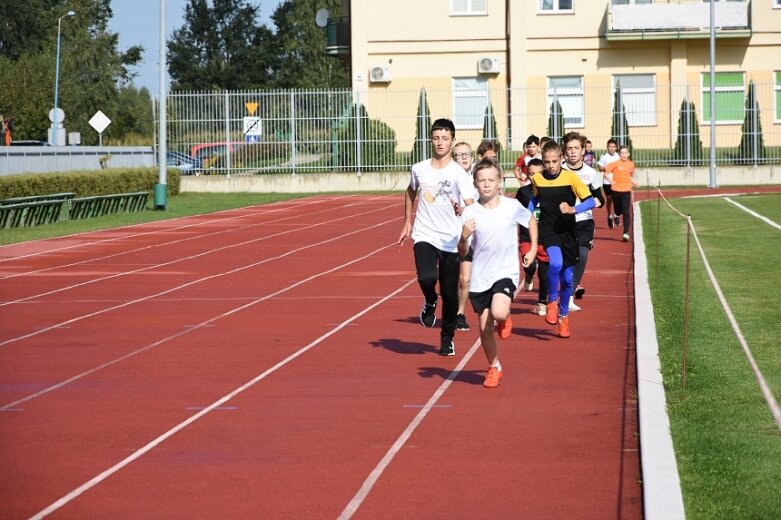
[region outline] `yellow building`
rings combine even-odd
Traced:
[[[419,1],[343,0],[341,18],[330,17],[328,52],[350,63],[353,89],[372,117],[386,121],[396,132],[400,148],[411,148],[420,90],[425,88],[432,118],[449,117],[455,121],[459,138],[476,144],[482,137],[483,114],[490,102],[497,119],[498,138],[503,145],[517,151],[528,134],[553,134],[547,124],[555,100],[562,108],[566,130],[578,130],[588,135],[599,149],[614,132],[611,126],[617,84],[634,148],[671,149],[676,143],[681,105],[685,98],[694,102],[703,145],[709,146],[710,108],[710,2],[699,0],[449,0]],[[765,146],[781,146],[781,0],[715,1],[715,115],[718,147],[735,147],[739,144],[750,82],[755,84]]]

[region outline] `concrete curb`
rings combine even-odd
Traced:
[[[639,204],[634,203],[634,278],[638,395],[641,463],[645,520],[673,520],[685,518],[685,512],[674,450],[658,353],[658,346],[650,288],[648,284],[648,265],[642,231],[642,221]]]

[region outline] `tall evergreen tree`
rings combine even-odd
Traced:
[[[618,82],[614,93],[612,122],[611,129],[611,137],[620,145],[626,145],[632,151],[632,142],[629,133],[629,128],[625,106],[623,100],[622,88],[620,82]]]
[[[694,103],[688,99],[684,99],[681,104],[678,123],[678,135],[673,153],[673,157],[676,164],[693,165],[702,164],[704,160],[704,152],[702,142],[700,136],[700,130]]]
[[[739,161],[756,164],[760,162],[767,156],[767,152],[765,148],[762,132],[760,111],[756,94],[755,86],[753,81],[750,81],[746,99],[744,121],[741,128],[742,135],[739,147]]]
[[[563,110],[557,98],[550,104],[548,123],[548,136],[552,138],[555,141],[560,142],[565,132],[565,126]]]
[[[485,111],[483,120],[482,137],[485,140],[490,140],[494,141],[498,144],[498,139],[497,124],[495,115],[490,100]]]
[[[413,144],[412,155],[412,164],[428,159],[430,157],[431,143],[430,136],[431,118],[430,111],[425,88],[421,88],[418,104],[416,123],[415,139]]]

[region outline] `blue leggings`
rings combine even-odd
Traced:
[[[549,286],[548,293],[548,301],[553,302],[559,300],[559,314],[562,318],[568,315],[570,298],[573,293],[573,275],[575,266],[570,266],[564,267],[562,253],[560,247],[556,246],[545,248],[550,260],[548,275]]]

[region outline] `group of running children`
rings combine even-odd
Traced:
[[[628,242],[631,219],[631,190],[636,185],[632,178],[635,167],[629,157],[629,149],[609,139],[606,152],[597,160],[586,137],[576,132],[567,133],[560,142],[531,135],[524,144],[524,153],[517,160],[514,172],[520,186],[514,199],[504,195],[504,174],[497,160],[499,144],[490,140],[481,141],[473,162],[471,146],[465,142],[455,143],[455,125],[448,119],[437,119],[431,127],[432,158],[413,164],[405,197],[405,218],[398,244],[411,237],[417,276],[424,300],[419,320],[424,327],[434,327],[437,321],[437,282],[442,305],[439,355],[455,356],[455,330],[469,330],[466,314],[467,298],[479,320],[480,340],[490,368],[482,385],[489,388],[497,387],[503,375],[494,334],[505,340],[512,334],[511,304],[521,286],[521,265],[523,269],[523,289],[534,290],[534,275],[538,276],[538,302],[533,310],[549,324],[556,326],[558,337],[570,338],[569,310],[581,310],[574,300],[582,298],[586,291],[581,282],[593,241],[595,225],[592,210],[605,205],[609,227],[619,226],[623,216],[623,241]],[[412,212],[419,194],[419,200],[414,218]]]

